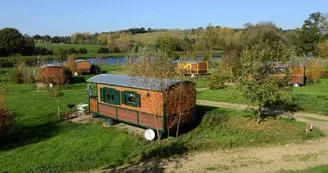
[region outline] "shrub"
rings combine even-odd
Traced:
[[[13,126],[15,121],[16,115],[12,113],[5,109],[1,108],[0,109],[0,139],[2,139],[6,137],[9,131]]]
[[[328,40],[326,40],[326,41],[319,44],[317,49],[319,57],[320,56],[326,58],[328,58]]]
[[[53,55],[53,51],[51,50],[45,49],[47,48],[39,47],[35,47],[33,50],[33,55]]]
[[[72,55],[73,54],[77,54],[79,52],[74,48],[70,48],[67,50],[68,54]]]
[[[70,83],[73,79],[72,71],[68,68],[67,67],[63,67],[64,76],[65,80],[66,83]]]
[[[36,68],[25,66],[27,65],[23,62],[20,62],[15,65],[15,66],[11,76],[13,82],[16,83],[34,83],[39,77]]]
[[[90,68],[91,75],[92,74],[100,74],[101,70],[100,66],[93,64],[92,64]]]
[[[72,71],[70,72],[75,72],[76,71],[75,66],[75,58],[73,57],[68,57],[67,61],[66,66],[67,67]]]
[[[322,60],[318,59],[314,59],[308,62],[307,61],[306,68],[306,75],[308,82],[311,82],[316,83],[324,76],[325,72]]]
[[[85,48],[78,48],[78,50],[77,50],[79,54],[87,54],[88,52],[89,51]]]
[[[97,53],[109,53],[109,49],[104,47],[100,47],[97,49]]]
[[[208,83],[209,89],[214,90],[221,89],[225,87],[225,82],[229,80],[229,77],[225,76],[221,74],[218,74],[214,73],[213,75],[212,73],[209,79],[209,82]]]

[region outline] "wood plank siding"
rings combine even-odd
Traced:
[[[90,73],[90,62],[84,61],[80,61],[82,62],[76,62],[76,71],[79,73]]]
[[[140,103],[140,107],[136,107],[123,104],[118,105],[122,108],[138,111],[152,114],[156,114],[160,116],[163,116],[163,94],[160,92],[156,91],[152,91],[123,87],[109,85],[99,84],[97,86],[98,93],[100,93],[100,88],[107,88],[105,87],[116,89],[116,90],[121,92],[126,91],[134,91],[140,94],[140,99],[141,97]],[[98,95],[98,102],[103,104],[107,104],[109,103],[102,102],[100,97]],[[120,98],[120,103],[122,103],[122,98]]]

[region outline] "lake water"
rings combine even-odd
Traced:
[[[105,57],[100,59],[100,64],[112,65],[115,64],[126,64],[125,57]],[[98,64],[98,60],[95,58],[88,58],[84,59],[87,60],[92,64]],[[14,65],[14,63],[2,63],[0,66],[5,67],[13,67]],[[35,60],[33,61],[29,61],[25,63],[30,66],[35,66],[37,63],[37,61]],[[47,61],[43,63],[45,64],[57,64],[57,63],[55,60],[45,60]],[[212,60],[215,61],[220,59],[220,57],[213,57]],[[197,57],[196,59],[200,61],[201,59],[202,61],[202,57]],[[66,61],[61,62],[63,63],[58,63],[58,64],[62,64],[62,65],[66,64]]]

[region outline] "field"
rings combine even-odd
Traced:
[[[141,41],[145,43],[154,42],[158,39],[157,38],[166,34],[170,35],[171,36],[176,38],[183,39],[185,35],[188,36],[189,39],[195,39],[200,36],[193,34],[185,34],[184,31],[180,30],[171,30],[173,31],[158,32],[144,33],[140,34],[130,35],[130,39],[137,41]]]
[[[59,119],[56,115],[56,100],[50,97],[48,92],[35,92],[35,84],[14,84],[9,81],[6,107],[17,114],[17,122],[8,140],[1,144],[0,151],[0,161],[0,172],[69,172],[84,171],[121,165],[125,163],[135,163],[141,160],[156,157],[162,157],[194,151],[213,150],[219,150],[240,147],[260,146],[282,144],[290,142],[307,140],[323,134],[316,129],[310,134],[303,133],[306,124],[286,119],[266,119],[261,125],[257,125],[250,112],[200,106],[196,106],[197,121],[188,128],[183,129],[178,139],[170,137],[159,142],[147,142],[141,137],[130,134],[118,128],[107,128],[102,126],[103,119],[99,118],[88,124],[77,124]],[[77,78],[74,84],[65,86],[64,95],[61,99],[61,112],[68,112],[67,104],[87,103],[86,86],[84,80]],[[6,79],[12,68],[7,68],[0,75],[0,79]],[[109,73],[118,71],[113,65],[102,68]],[[90,78],[90,75],[82,79]]]
[[[296,104],[298,105],[298,109],[301,111],[316,113],[328,115],[328,107],[325,105],[328,105],[328,78],[320,79],[320,82],[316,84],[308,84],[302,87],[294,88],[292,94],[294,95]],[[199,91],[198,99],[214,101],[224,102],[228,102],[246,104],[252,104],[248,100],[244,98],[242,93],[235,87],[228,87],[228,88],[217,90],[209,90]]]
[[[98,48],[101,47],[108,47],[105,45],[94,45],[80,44],[82,45],[78,44],[69,44],[53,43],[35,43],[35,47],[44,47],[51,50],[62,48],[64,49],[75,48],[75,49],[82,48],[86,48],[88,51],[88,53],[96,53]]]

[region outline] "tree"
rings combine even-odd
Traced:
[[[76,72],[75,61],[75,57],[71,56],[67,58],[66,68],[67,66],[71,71],[72,72]]]
[[[61,62],[66,59],[67,55],[68,55],[68,51],[62,48],[58,48],[60,49],[55,49],[54,51],[55,59],[58,61],[56,62]]]
[[[303,54],[309,54],[316,55],[316,50],[318,43],[319,43],[324,40],[324,35],[327,34],[328,30],[328,23],[327,19],[322,13],[318,12],[316,13],[312,13],[308,19],[304,21],[304,23],[301,29],[300,42],[300,50],[301,48]]]
[[[164,35],[159,37],[158,37],[157,41],[159,45],[160,50],[168,54],[168,55],[172,55],[173,51],[175,51],[178,45],[178,43],[177,39],[176,39],[171,36],[167,34]]]
[[[34,50],[35,46],[34,40],[30,37],[25,37],[25,41],[26,43],[22,52],[22,55],[33,55]]]
[[[39,40],[43,38],[39,35],[37,34],[33,36],[34,41],[35,40]]]
[[[17,29],[13,28],[5,28],[1,30],[0,31],[0,48],[2,51],[2,52],[10,54],[22,53],[24,49],[26,42],[25,38],[23,36]]]
[[[152,28],[149,27],[147,30],[147,32],[150,32],[148,33],[153,32]]]
[[[51,36],[47,35],[43,35],[45,36],[42,36],[43,41],[46,42],[51,42]]]
[[[55,43],[60,43],[61,41],[59,36],[55,36],[52,38],[52,42]]]
[[[243,92],[245,97],[254,103],[257,103],[258,107],[258,123],[260,123],[266,116],[271,115],[279,110],[284,111],[291,107],[288,107],[292,101],[291,91],[293,87],[288,84],[288,70],[283,72],[287,77],[283,77],[279,74],[275,74],[272,67],[272,62],[283,64],[290,60],[291,53],[277,33],[271,36],[268,34],[273,34],[275,33],[269,30],[266,31],[262,31],[249,38],[253,41],[251,42],[246,41],[249,45],[241,52],[241,74],[239,87]]]
[[[64,94],[61,90],[61,86],[59,85],[55,85],[54,87],[51,83],[51,87],[50,85],[49,90],[50,96],[56,99],[57,107],[57,115],[60,119],[60,96],[61,98]]]
[[[159,86],[163,87],[170,85],[166,79],[177,79],[174,70],[174,65],[171,61],[171,57],[167,55],[167,53],[160,51],[148,46],[140,47],[137,52],[133,50],[126,58],[126,72],[129,76],[142,78],[142,85],[146,85],[152,90],[157,90]],[[176,133],[176,137],[178,136],[180,123],[185,119],[188,114],[189,108],[187,111],[187,107],[190,108],[190,103],[194,103],[194,97],[190,97],[190,93],[195,92],[194,87],[186,88],[181,85],[177,85],[171,90],[164,93],[168,99],[163,101],[161,95],[157,96],[153,94],[152,97],[153,99],[146,103],[144,103],[150,105],[151,109],[150,111],[156,123],[157,134],[159,134],[159,128],[158,130],[157,120],[163,113],[163,106],[166,105],[166,107],[171,109],[165,110],[166,114],[176,116],[171,116],[167,117],[169,122],[167,127],[169,132],[173,126],[177,125]],[[193,85],[192,83],[189,85]]]
[[[319,44],[317,49],[319,57],[320,56],[326,58],[328,58],[328,40],[325,41]]]
[[[325,74],[324,65],[323,61],[319,59],[311,59],[306,65],[306,73],[307,81],[315,83],[317,83],[323,76]]]

